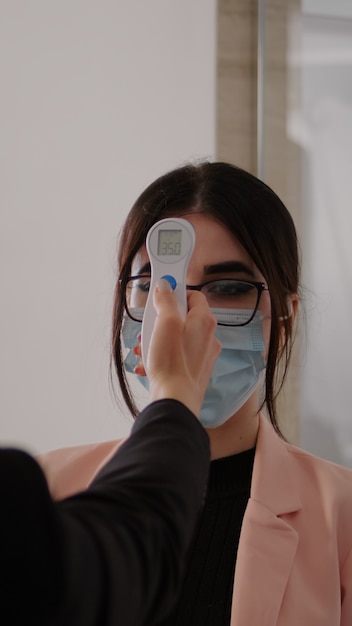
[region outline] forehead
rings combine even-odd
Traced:
[[[190,214],[181,216],[192,223],[195,229],[196,238],[195,247],[191,259],[189,267],[189,272],[202,274],[205,267],[229,261],[240,261],[250,268],[253,275],[260,279],[261,276],[251,258],[233,234],[222,224],[210,216],[202,214]],[[137,254],[132,265],[132,274],[139,273],[149,260],[145,245],[144,245]]]

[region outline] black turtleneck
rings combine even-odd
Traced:
[[[210,466],[210,470],[207,493],[204,506],[189,554],[189,559],[182,589],[177,605],[169,619],[162,622],[163,626],[229,626],[230,622],[234,576],[238,545],[242,522],[249,497],[255,448],[236,455],[213,461]]]

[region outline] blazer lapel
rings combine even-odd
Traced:
[[[243,521],[236,564],[232,609],[231,626],[273,626],[277,624],[280,608],[298,544],[298,534],[290,524],[290,516],[299,510],[301,506],[297,485],[294,478],[294,473],[290,471],[290,454],[284,441],[280,439],[265,418],[261,417],[254,464],[251,493]]]

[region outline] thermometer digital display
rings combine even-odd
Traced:
[[[160,229],[158,232],[158,249],[157,253],[161,256],[166,255],[180,255],[182,250],[182,229],[178,230]]]
[[[142,357],[144,365],[147,371],[147,358],[150,340],[155,320],[156,314],[153,303],[153,292],[159,279],[168,276],[169,281],[175,286],[174,290],[180,314],[185,317],[187,310],[186,277],[189,261],[194,248],[195,240],[195,233],[193,225],[183,218],[165,218],[152,226],[147,236],[146,245],[151,267],[151,281],[147,301],[144,312],[141,332],[142,338]]]

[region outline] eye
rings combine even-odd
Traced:
[[[150,279],[142,279],[144,280],[140,280],[136,281],[134,287],[145,293],[148,293],[150,289]]]
[[[137,293],[138,292],[144,293],[148,293],[150,289],[151,279],[150,275],[145,276],[136,276],[131,278],[128,282],[126,286],[126,291],[131,292]]]
[[[249,283],[244,282],[235,280],[226,280],[221,281],[216,281],[212,282],[207,285],[207,293],[220,296],[243,296],[248,294],[255,290],[255,287]]]

